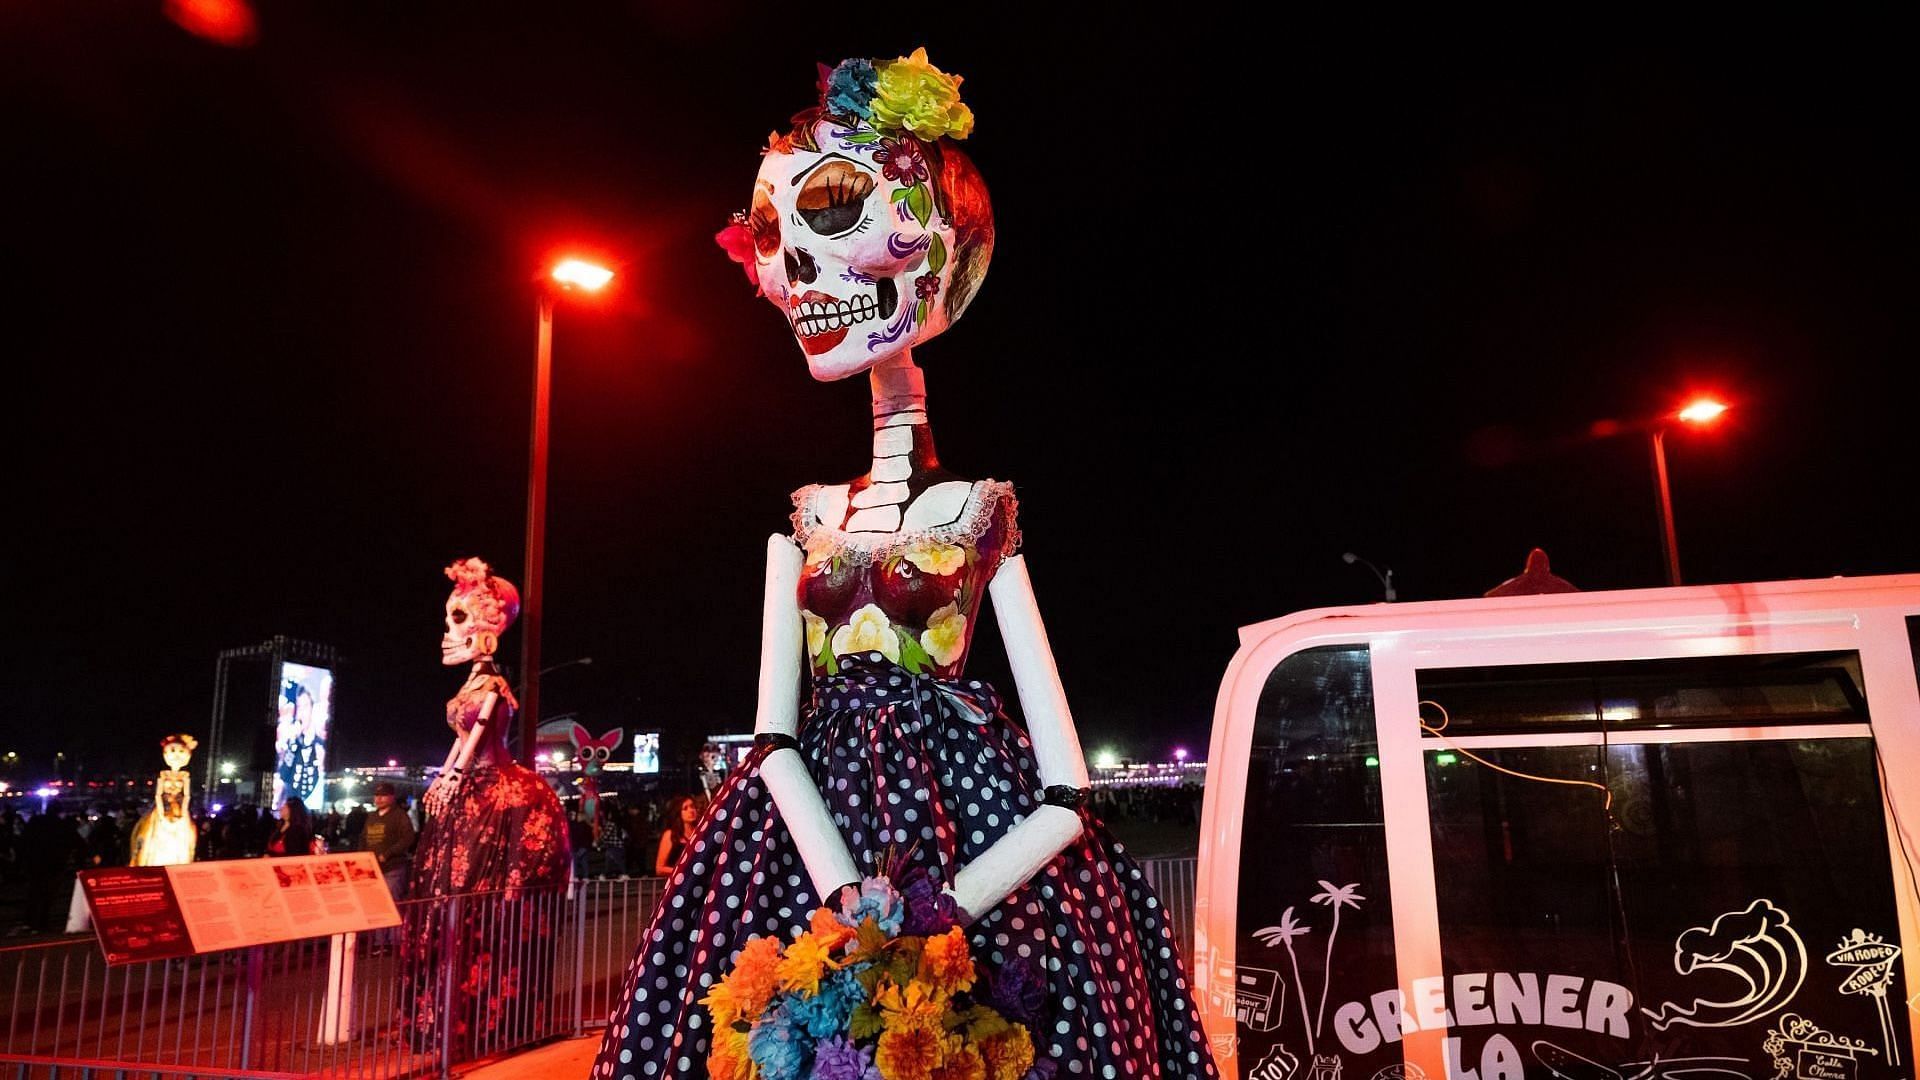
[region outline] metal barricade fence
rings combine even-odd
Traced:
[[[259,1080],[366,1080],[450,1075],[456,1066],[509,1053],[557,1037],[600,1032],[616,1005],[629,963],[663,892],[662,878],[580,880],[569,887],[465,895],[400,903],[402,926],[392,930],[314,938],[172,960],[106,967],[91,936],[0,950],[0,1080],[113,1080],[247,1077]],[[1183,946],[1190,946],[1195,859],[1142,859],[1141,864]]]

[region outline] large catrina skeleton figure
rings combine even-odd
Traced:
[[[769,140],[748,210],[717,238],[788,322],[816,379],[868,375],[874,420],[871,470],[849,483],[807,486],[795,494],[794,535],[768,538],[755,751],[723,784],[674,872],[601,1051],[595,1077],[737,1075],[750,1042],[736,1031],[715,1032],[700,1000],[752,934],[788,936],[805,926],[809,911],[869,874],[929,883],[968,932],[1001,1013],[1027,1024],[1043,1074],[1213,1076],[1213,1069],[1164,912],[1129,857],[1084,806],[1089,777],[1023,557],[1010,484],[962,479],[940,466],[930,434],[924,380],[911,351],[941,334],[963,313],[983,279],[994,242],[985,183],[952,141],[970,134],[973,116],[957,99],[958,80],[931,67],[922,51],[893,61],[850,60],[823,74],[821,105]],[[983,598],[990,596],[1017,688],[1025,726],[1009,721],[993,688],[962,674]]]
[[[498,899],[464,905],[423,904],[403,929],[398,999],[400,1029],[420,1045],[437,1045],[449,1034],[461,1058],[477,1057],[501,1026],[538,1016],[547,999],[554,952],[553,892],[566,883],[570,858],[565,816],[555,792],[531,770],[513,760],[505,739],[516,708],[508,683],[493,659],[500,639],[519,612],[518,592],[478,558],[467,558],[445,569],[455,584],[446,606],[441,662],[447,666],[472,665],[459,692],[446,703],[446,720],[456,736],[446,763],[424,800],[429,816],[416,845],[409,881],[409,897],[420,900],[475,893],[500,893]],[[468,973],[450,987],[426,974],[446,970]]]
[[[445,631],[440,645],[443,666],[471,665],[466,683],[448,704],[447,719],[456,736],[442,769],[424,797],[428,813],[443,814],[459,789],[469,767],[511,760],[505,741],[507,722],[518,705],[494,658],[501,636],[519,614],[518,591],[504,579],[493,576],[486,562],[470,557],[448,567],[444,573],[456,583],[445,604]]]
[[[197,840],[197,830],[188,811],[190,775],[186,770],[198,742],[191,735],[169,735],[160,743],[167,768],[156,775],[155,804],[138,822],[131,836],[131,866],[177,865],[193,862]]]
[[[467,558],[445,569],[454,586],[447,600],[441,650],[443,666],[471,665],[466,682],[446,706],[446,720],[456,736],[444,765],[423,799],[430,820],[419,841],[411,879],[411,895],[428,896],[483,889],[517,888],[563,880],[567,846],[564,814],[551,788],[533,772],[514,761],[505,739],[517,706],[508,683],[494,659],[501,636],[519,614],[518,591],[477,558]]]

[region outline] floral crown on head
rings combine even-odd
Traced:
[[[463,594],[476,589],[484,588],[492,572],[489,565],[475,556],[457,561],[443,571],[449,579],[455,582],[455,591]]]
[[[905,57],[878,61],[865,58],[848,58],[832,68],[820,64],[820,110],[827,115],[864,121],[884,135],[897,136],[905,132],[926,141],[946,136],[961,141],[972,133],[974,118],[970,108],[960,100],[961,77],[943,72],[928,62],[924,46]]]
[[[849,58],[833,66],[818,64],[819,104],[794,116],[789,133],[770,132],[765,153],[791,153],[795,147],[816,151],[812,126],[824,115],[852,123],[864,122],[882,136],[896,140],[906,136],[929,142],[944,137],[962,141],[973,132],[974,118],[970,108],[959,99],[962,77],[943,72],[928,62],[925,47],[918,47],[910,55],[889,60]],[[748,211],[736,211],[714,239],[733,261],[740,264],[758,293],[760,288]],[[898,179],[899,166],[888,166],[888,177]],[[917,180],[926,180],[922,163]],[[924,160],[921,155],[908,154],[909,159]]]

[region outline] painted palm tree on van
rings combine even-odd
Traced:
[[[1269,947],[1284,946],[1289,956],[1310,1056],[1314,1054],[1316,1040],[1323,1030],[1325,1004],[1329,993],[1334,953],[1341,921],[1341,909],[1348,908],[1358,909],[1364,896],[1358,893],[1359,883],[1340,886],[1321,879],[1322,891],[1313,895],[1309,901],[1330,908],[1334,917],[1328,934],[1322,970],[1322,988],[1317,1013],[1309,1017],[1306,1005],[1307,995],[1293,940],[1311,933],[1311,927],[1300,923],[1294,916],[1295,907],[1290,906],[1284,910],[1279,924],[1255,930],[1253,936]]]

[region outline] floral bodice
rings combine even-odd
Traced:
[[[507,681],[496,673],[497,668],[484,672],[474,671],[456,695],[446,703],[446,720],[456,736],[465,736],[478,721],[488,693],[496,693],[500,696],[487,720],[494,732],[504,732],[511,724],[517,705]]]
[[[817,675],[837,675],[841,656],[877,651],[910,673],[952,678],[962,672],[984,593],[1002,561],[1015,553],[1020,543],[1012,485],[988,479],[974,484],[956,521],[939,527],[895,533],[848,533],[818,517],[818,485],[795,491],[794,538],[807,554],[798,594],[811,670]]]

